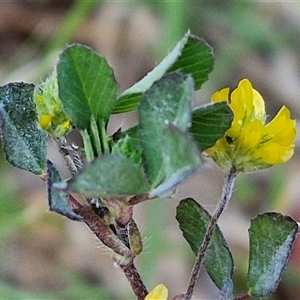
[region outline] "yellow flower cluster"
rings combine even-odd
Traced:
[[[291,158],[294,152],[294,146],[293,142],[296,136],[296,121],[290,119],[290,112],[284,105],[279,111],[275,117],[270,122],[266,124],[266,119],[265,104],[261,95],[252,86],[249,80],[244,79],[239,82],[238,87],[229,95],[229,88],[224,89],[212,95],[212,102],[227,101],[234,114],[234,118],[231,127],[226,131],[225,135],[216,142],[214,146],[206,150],[207,154],[213,158],[221,168],[228,172],[233,168],[238,172],[251,172],[285,162]]]
[[[60,137],[64,136],[70,132],[72,128],[72,125],[70,120],[64,111],[63,106],[59,97],[57,79],[56,75],[56,71],[54,71],[45,82],[35,88],[34,93],[34,100],[38,117],[39,124],[42,129],[47,132],[50,136],[55,137]]]

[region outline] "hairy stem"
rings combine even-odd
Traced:
[[[130,263],[126,265],[119,264],[120,267],[123,271],[130,284],[133,291],[137,298],[137,300],[144,300],[148,292],[136,268],[133,262]]]
[[[112,250],[113,256],[117,256],[121,261],[122,259],[123,264],[132,262],[135,256],[130,250],[114,233],[96,213],[92,210],[90,206],[82,206],[74,210],[74,212],[82,216],[85,223],[98,238],[107,248]]]
[[[193,294],[194,288],[199,276],[204,257],[211,240],[212,236],[217,224],[219,218],[226,206],[231,197],[234,184],[236,176],[237,175],[234,167],[225,178],[222,194],[219,202],[208,227],[202,243],[200,247],[193,267],[191,276],[188,285],[187,291],[185,295],[184,300],[190,300]]]
[[[128,245],[125,245],[123,240],[112,232],[111,230],[96,213],[92,210],[90,206],[83,206],[78,203],[72,196],[70,201],[73,208],[75,212],[83,217],[85,222],[94,233],[101,241],[107,248],[112,250],[114,260],[117,263],[124,273],[129,282],[132,289],[138,300],[143,300],[148,293],[148,292],[133,262],[135,255],[129,248],[129,241],[127,235],[125,242],[128,242]]]

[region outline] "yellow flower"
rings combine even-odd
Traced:
[[[168,294],[168,290],[163,284],[159,284],[151,291],[150,292],[145,298],[145,300],[167,300]]]
[[[34,94],[33,98],[35,103],[39,124],[42,130],[46,131],[50,136],[55,137],[61,137],[66,135],[72,130],[72,125],[70,120],[66,114],[63,107],[62,103],[59,97],[58,86],[56,75],[56,70],[47,78],[47,80],[40,85],[35,87]]]
[[[39,118],[39,123],[42,129],[45,130],[51,123],[52,118],[50,114],[45,114],[47,115],[41,115]]]
[[[210,156],[227,172],[233,168],[238,172],[251,172],[285,162],[291,158],[294,152],[294,146],[293,142],[296,136],[296,121],[290,119],[290,112],[284,105],[279,111],[272,121],[266,124],[266,114],[264,101],[262,97],[252,86],[249,80],[244,79],[239,82],[238,88],[234,89],[229,98],[229,87],[213,94],[211,102],[228,101],[229,105],[233,112],[234,116],[231,126],[226,132],[224,136],[217,141],[214,146],[206,150],[207,154]]]

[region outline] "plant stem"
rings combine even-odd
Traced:
[[[95,157],[94,149],[93,148],[91,139],[87,129],[83,129],[85,130],[80,130],[80,133],[82,137],[84,147],[84,151],[87,162],[91,162]]]
[[[126,265],[119,264],[120,267],[123,271],[130,284],[133,291],[137,298],[137,300],[144,300],[148,292],[136,268],[133,262],[130,263]]]
[[[75,212],[83,217],[85,222],[94,233],[101,241],[103,244],[113,251],[113,256],[115,261],[124,273],[129,282],[132,289],[138,300],[142,300],[147,296],[148,292],[133,262],[135,255],[111,230],[95,212],[88,206],[83,206],[78,203],[73,197],[70,197],[70,200]]]
[[[143,202],[147,200],[149,200],[149,196],[147,195],[137,195],[135,196],[134,196],[127,202],[131,205],[135,205],[139,203]]]
[[[186,294],[185,295],[184,300],[190,300],[193,294],[194,288],[199,276],[204,257],[210,243],[212,236],[217,224],[218,220],[220,216],[224,210],[231,197],[235,180],[237,174],[236,173],[235,168],[232,168],[228,175],[225,178],[222,194],[220,200],[216,209],[211,219],[210,223],[208,227],[202,243],[200,247],[193,267]]]
[[[102,154],[101,143],[98,127],[98,126],[94,117],[93,115],[91,118],[91,138],[94,150],[95,154],[96,152],[96,157],[100,156]]]
[[[103,153],[110,153],[110,147],[108,141],[107,133],[106,132],[106,128],[104,120],[101,120],[100,123],[99,127],[100,129],[100,137],[102,149]]]
[[[234,296],[234,298],[232,299],[237,300],[242,300],[250,298],[252,296],[250,294],[246,292],[246,293],[241,294]]]
[[[114,233],[96,213],[92,210],[90,206],[81,206],[73,211],[83,217],[83,220],[86,224],[97,237],[107,248],[112,250],[113,256],[121,260],[122,260],[123,264],[132,262],[135,256],[130,250]]]

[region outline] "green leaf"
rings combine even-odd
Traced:
[[[7,161],[14,166],[31,172],[38,175],[42,175],[45,173],[46,165],[46,134],[38,128],[37,117],[33,100],[34,85],[25,83],[11,83],[4,86],[0,87],[0,112],[1,134],[4,152],[6,156]]]
[[[150,192],[150,196],[160,196],[173,188],[178,184],[185,179],[197,169],[201,164],[200,154],[198,149],[196,145],[193,140],[189,137],[187,133],[184,133],[174,126],[170,125],[163,131],[163,145],[161,148],[163,159],[163,166],[166,176],[166,180],[154,190]]]
[[[203,240],[211,218],[208,212],[193,199],[189,198],[181,200],[177,208],[176,218],[183,233],[183,235],[191,247],[192,251],[197,255],[199,247],[200,247]],[[226,278],[231,278],[232,276],[234,266],[232,256],[227,244],[218,226],[217,226],[213,234],[211,242],[205,255],[204,264],[209,275],[219,289],[223,288],[223,283]]]
[[[201,164],[200,153],[197,146],[189,134],[183,132],[171,124],[166,126],[163,133],[163,143],[161,147],[161,152],[163,160],[162,170],[164,168],[166,177],[164,181],[156,188],[150,192],[150,196],[153,197],[166,195],[165,193],[169,191],[195,171]],[[138,126],[136,125],[119,134],[123,138],[128,138],[130,142],[130,147],[135,150],[131,151],[133,157],[137,152],[138,156],[142,150],[140,139],[138,137]]]
[[[74,213],[69,204],[69,198],[68,194],[64,192],[54,188],[53,184],[62,180],[58,170],[57,169],[53,163],[49,160],[47,160],[47,171],[48,193],[48,199],[50,211],[53,211],[69,218],[73,220],[77,220],[79,221],[83,219],[83,218],[75,213]]]
[[[141,80],[125,91],[118,97],[118,101],[114,109],[113,113],[121,113],[136,110],[142,98],[142,94],[151,87],[154,82],[158,80],[166,73],[170,73],[175,71],[179,71],[184,73],[189,74],[193,77],[195,84],[195,90],[200,89],[201,85],[208,79],[208,74],[212,71],[213,67],[214,59],[211,48],[203,40],[191,35],[189,30],[182,39],[177,44],[173,50],[149,73]]]
[[[148,89],[145,89],[145,91],[141,92],[135,92],[137,93],[132,92],[131,94],[122,94],[118,97],[118,101],[113,111],[113,114],[116,114],[129,112],[137,110],[143,95],[143,92],[144,92]],[[124,93],[128,91],[127,89]],[[157,81],[159,78],[158,76]],[[135,87],[135,84],[134,86],[131,87]],[[140,82],[136,83],[137,84]]]
[[[67,190],[80,193],[85,195],[88,197],[117,197],[143,194],[147,194],[149,191],[149,185],[143,171],[129,159],[119,154],[104,154],[96,159],[85,167],[80,173],[72,178],[68,183]]]
[[[192,112],[192,125],[189,131],[193,136],[202,151],[208,148],[213,146],[217,140],[223,136],[226,131],[231,125],[233,118],[233,114],[226,102],[220,102],[211,104],[200,107],[196,109]]]
[[[298,229],[298,225],[291,217],[276,213],[266,213],[257,216],[257,217],[251,220],[251,224],[249,229],[250,249],[250,253],[248,275],[248,287],[251,295],[259,297],[266,297],[275,291],[280,280],[283,271],[287,264],[293,248]]]
[[[142,165],[142,154],[143,150],[138,140],[129,136],[130,135],[124,135],[126,136],[122,137],[116,141],[113,145],[111,149],[111,153],[119,153],[125,156],[138,165]]]
[[[199,39],[198,37],[192,35],[188,38],[187,42],[182,50],[180,57],[176,61],[168,70],[167,72],[179,71],[192,76],[194,80],[195,90],[199,90],[203,83],[207,81],[209,73],[213,70],[214,58],[212,51],[212,49],[203,39]]]
[[[163,165],[163,158],[162,149],[164,142],[164,130],[170,123],[185,132],[190,124],[191,112],[191,99],[193,91],[193,81],[191,77],[182,73],[171,73],[164,76],[152,85],[152,86],[144,95],[138,111],[139,117],[139,134],[144,151],[146,172],[150,180],[152,187],[155,187],[165,179],[165,171]]]
[[[223,282],[223,287],[222,285],[221,293],[219,299],[220,300],[232,300],[233,298],[233,283],[231,277],[226,277]]]
[[[77,129],[88,129],[90,124],[92,114],[97,122],[101,119],[107,122],[116,101],[117,87],[114,77],[113,70],[109,66],[104,58],[90,48],[76,44],[66,48],[62,53],[57,68],[59,90],[59,94],[66,112],[70,117],[73,124]]]

